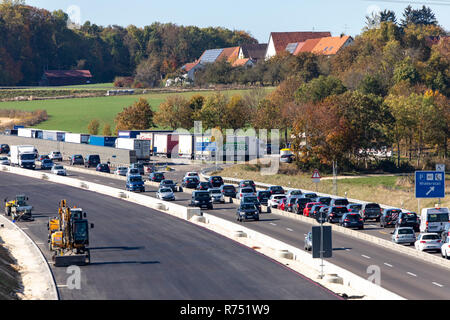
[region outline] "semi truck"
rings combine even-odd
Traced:
[[[181,158],[185,158],[194,159],[195,146],[194,139],[195,136],[190,134],[182,134],[178,135],[178,156]]]
[[[17,131],[17,136],[22,137],[33,138],[42,139],[43,137],[43,131],[41,130],[29,128],[18,128]]]
[[[102,136],[92,136],[92,134],[89,138],[89,144],[92,145],[100,146],[113,147],[115,146],[115,142],[117,138],[118,137]]]
[[[42,139],[46,140],[59,141],[65,141],[65,132],[53,130],[43,130],[42,135]]]
[[[34,146],[30,145],[12,145],[10,148],[10,161],[12,166],[19,166],[23,168],[33,169],[34,170],[36,166],[35,164],[35,160],[37,156],[37,151]]]
[[[119,149],[123,149],[132,150],[136,151],[136,154],[137,160],[149,160],[150,158],[151,142],[150,140],[142,140],[130,138],[117,138],[115,143],[115,147]]]
[[[155,155],[164,156],[168,158],[178,155],[178,135],[169,133],[170,134],[162,133],[155,133],[153,137],[154,138],[153,143],[153,152]]]

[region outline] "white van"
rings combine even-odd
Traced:
[[[445,208],[423,208],[421,212],[421,217],[420,232],[430,232],[441,233],[444,229],[446,225],[450,224],[449,219],[449,208],[443,207]]]

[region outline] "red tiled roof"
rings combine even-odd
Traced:
[[[301,46],[299,45],[294,52],[294,55],[297,55],[302,52],[311,52],[317,44],[321,39],[322,38],[316,38],[314,39],[309,39],[304,42]]]
[[[196,61],[191,63],[187,63],[181,68],[183,69],[187,72],[188,72],[193,68],[200,62],[198,61]]]
[[[236,67],[243,66],[251,59],[248,58],[242,58],[244,59],[239,59],[235,60],[233,64],[232,63],[232,67]]]
[[[311,52],[318,54],[331,55],[333,55],[337,53],[342,47],[351,37],[349,36],[343,36],[341,37],[327,37],[321,38],[319,42],[316,45]]]
[[[44,73],[47,78],[92,78],[92,76],[89,70],[48,70],[44,72]]]
[[[223,50],[217,58],[216,61],[220,61],[219,60],[224,58],[228,60],[227,61],[231,63],[235,61],[237,59],[239,52],[240,47],[230,47],[228,48],[224,48]]]
[[[277,54],[284,51],[286,47],[289,43],[293,43],[304,42],[309,39],[312,39],[324,37],[330,37],[332,33],[328,32],[272,32],[271,35],[275,48]]]

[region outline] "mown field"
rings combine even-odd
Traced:
[[[407,176],[382,175],[374,177],[368,177],[341,179],[337,179],[337,195],[350,198],[376,202],[382,204],[389,205],[396,207],[408,209],[416,212],[418,208],[418,202],[415,197],[414,182],[414,174]],[[334,194],[333,180],[322,180],[317,185],[311,181],[312,172],[298,172],[293,169],[293,164],[288,165],[282,164],[278,173],[273,175],[261,175],[259,168],[254,165],[244,164],[231,166],[217,173],[218,175],[239,179],[249,179],[260,182],[270,184],[303,189],[330,194]],[[443,207],[450,207],[450,175],[446,174],[446,197],[440,201]],[[438,199],[420,199],[420,207],[433,207],[438,201]]]
[[[98,119],[101,123],[101,129],[106,122],[114,128],[114,119],[117,113],[121,112],[124,108],[129,106],[142,97],[148,100],[154,111],[156,111],[161,103],[170,95],[181,95],[189,98],[195,94],[201,94],[205,96],[211,95],[215,91],[189,91],[191,92],[171,93],[153,93],[136,95],[84,98],[63,99],[53,100],[19,101],[0,102],[0,109],[6,109],[33,110],[42,109],[46,110],[50,119],[36,126],[36,127],[43,129],[68,131],[76,133],[88,133],[87,127],[89,122],[93,119]],[[249,90],[227,90],[222,92],[230,96],[236,94],[246,94]],[[274,88],[266,88],[267,92]]]

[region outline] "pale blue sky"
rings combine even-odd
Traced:
[[[77,8],[79,8],[79,21],[83,23],[88,20],[96,24],[104,26],[115,24],[126,27],[131,24],[141,27],[156,22],[166,23],[170,22],[180,25],[194,25],[200,27],[219,26],[234,30],[243,30],[248,32],[261,43],[267,43],[271,31],[330,31],[334,37],[343,32],[352,36],[359,34],[365,25],[365,17],[373,9],[387,9],[392,10],[396,13],[398,22],[402,17],[402,12],[409,3],[415,8],[421,8],[422,4],[429,6],[435,14],[440,25],[450,32],[450,0],[435,0],[418,2],[398,0],[375,1],[357,0],[292,0],[272,1],[266,0],[252,1],[178,0],[163,1],[141,0],[26,0],[26,4],[50,10],[62,9],[77,20]]]

